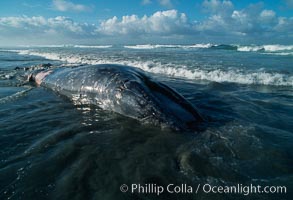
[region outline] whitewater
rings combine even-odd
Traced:
[[[275,56],[284,57],[284,59],[292,59],[293,45],[249,45],[245,46],[237,45],[218,45],[207,43],[209,44],[177,45],[153,45],[149,44],[143,45],[126,45],[119,47],[111,45],[90,46],[88,45],[64,45],[40,46],[8,51],[16,52],[22,55],[38,56],[50,60],[60,61],[65,64],[77,65],[84,64],[94,65],[97,64],[119,64],[137,67],[149,72],[174,77],[183,78],[191,80],[203,80],[222,83],[223,82],[243,84],[283,86],[293,86],[293,76],[290,67],[285,66],[286,70],[276,64],[274,67],[271,62],[267,64],[271,66],[262,66],[263,62],[258,66],[249,67],[257,63],[247,63],[248,66],[237,64],[237,56],[232,62],[236,64],[232,67],[230,62],[225,67],[225,63],[215,63],[209,60],[205,62],[198,56],[202,55],[204,57],[210,54],[212,55],[218,52],[225,57],[231,60],[231,55],[238,56],[240,60],[245,56],[257,56],[262,59],[266,57],[271,59]],[[195,54],[198,58],[198,60],[186,56],[184,62],[173,61],[172,54],[180,53]],[[152,57],[144,58],[140,56],[135,57],[133,54],[138,54],[144,52],[144,54],[149,53]],[[104,50],[101,55],[89,52],[90,49],[95,50]],[[171,53],[165,57],[160,57],[153,54],[157,53],[158,55],[163,52]],[[124,52],[121,56],[113,56],[119,51]]]
[[[142,183],[154,183],[167,185],[171,183],[186,184],[193,186],[208,184],[222,186],[235,185],[286,186],[288,191],[293,191],[292,145],[293,141],[293,88],[292,45],[270,44],[255,45],[198,43],[200,44],[136,44],[114,45],[110,44],[96,45],[81,44],[67,45],[32,45],[0,48],[0,181],[0,199],[107,199],[111,200],[124,199],[153,199],[159,196],[122,193],[119,189],[123,184]],[[141,123],[136,120],[103,109],[85,102],[79,103],[75,100],[28,81],[27,76],[36,70],[50,70],[106,63],[128,65],[143,69],[148,76],[174,89],[194,106],[206,121],[198,132],[177,132]],[[218,194],[212,195],[201,192],[186,195],[174,194],[170,196],[161,195],[162,199],[198,199],[207,200],[246,199],[247,196],[235,194]],[[292,199],[289,194],[249,194],[250,199],[270,200],[281,199]],[[150,93],[157,92],[150,89]]]

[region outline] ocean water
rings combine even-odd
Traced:
[[[248,199],[292,199],[293,181],[293,55],[293,45],[229,45],[196,44],[192,45],[116,45],[96,46],[74,45],[0,47],[0,199]],[[175,132],[141,124],[137,121],[99,108],[92,105],[77,105],[72,101],[49,90],[26,82],[25,76],[32,71],[34,65],[50,63],[56,68],[72,66],[111,63],[134,66],[143,69],[155,79],[162,82],[175,89],[193,104],[208,121],[205,129],[198,132]],[[176,193],[149,194],[129,191],[125,193],[120,191],[121,184],[140,184],[144,186],[148,184],[165,187],[169,184],[181,185],[186,184],[194,189],[192,194]],[[213,186],[286,186],[286,194],[268,193],[219,193],[207,192],[202,188],[206,184]],[[197,185],[200,190],[196,194]]]

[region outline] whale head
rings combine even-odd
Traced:
[[[170,128],[174,130],[197,130],[200,123],[204,121],[203,119],[195,107],[182,96],[173,89],[164,84],[163,84],[152,79],[140,70],[135,69],[131,71],[131,78],[125,79],[122,85],[116,93],[115,97],[119,97],[117,101],[119,105],[118,112],[129,117],[139,119],[142,123],[153,124],[166,128]]]

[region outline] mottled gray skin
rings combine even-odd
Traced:
[[[171,128],[177,130],[195,130],[203,120],[194,107],[189,102],[176,92],[164,84],[154,81],[141,70],[133,67],[117,65],[96,65],[94,66],[85,66],[73,68],[64,68],[55,70],[43,79],[41,86],[49,88],[72,99],[75,103],[86,104],[95,104],[103,109],[112,111],[144,122]]]

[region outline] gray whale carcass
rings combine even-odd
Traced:
[[[75,102],[82,104],[95,104],[103,109],[112,111],[144,122],[171,128],[177,130],[196,130],[203,119],[197,111],[196,108],[183,97],[165,84],[155,81],[143,71],[134,67],[118,65],[102,64],[104,65],[94,65],[71,68],[64,68],[56,69],[50,74],[43,78],[41,85],[68,97]]]

